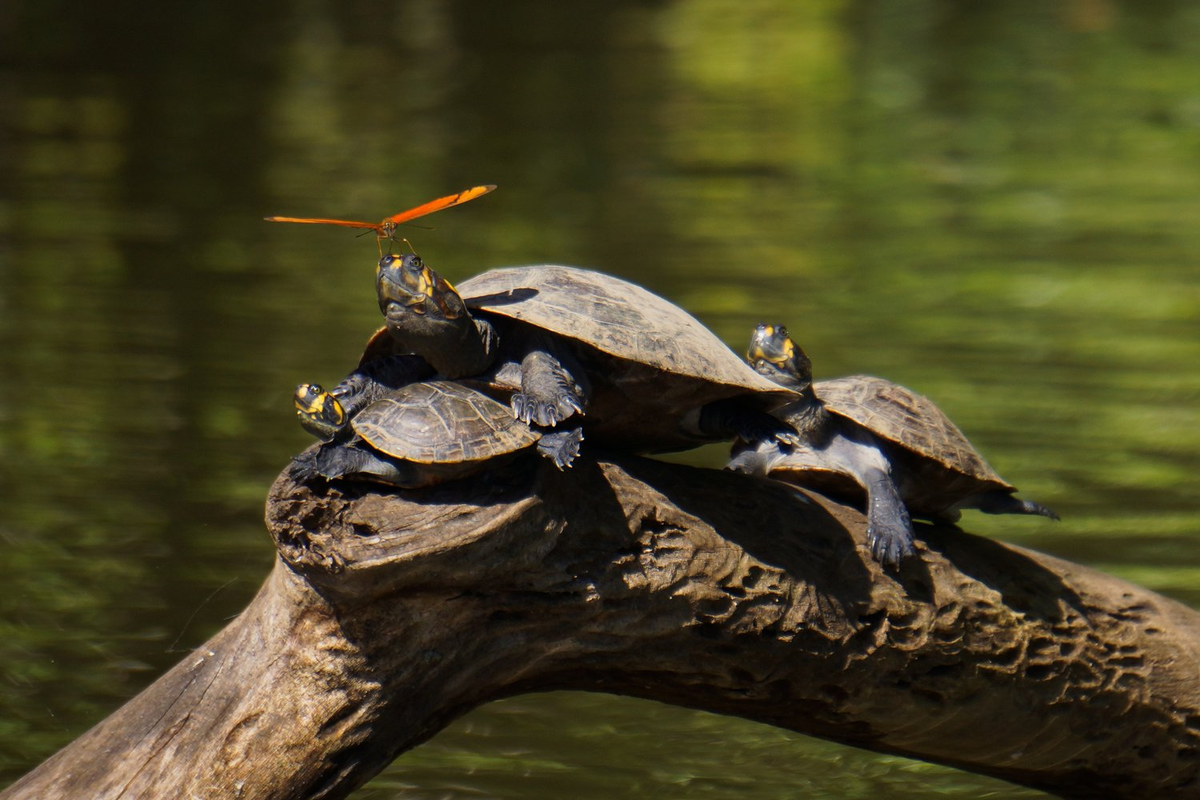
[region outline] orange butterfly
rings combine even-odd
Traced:
[[[265,221],[311,224],[325,224],[364,229],[374,230],[380,243],[384,238],[393,239],[396,227],[405,222],[448,208],[467,202],[495,190],[496,185],[483,185],[470,188],[455,194],[436,199],[386,218],[378,223],[319,218],[297,218],[277,216],[265,217]]]

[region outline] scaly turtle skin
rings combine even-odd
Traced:
[[[868,376],[853,376],[812,384],[810,360],[789,337],[786,328],[759,324],[755,330],[747,358],[757,372],[796,389],[802,399],[775,412],[794,426],[802,437],[802,446],[787,448],[768,441],[736,444],[729,468],[759,474],[845,498],[861,499],[865,491],[868,520],[868,540],[874,557],[891,567],[913,552],[911,516],[933,520],[958,520],[960,509],[973,508],[992,514],[1035,514],[1057,519],[1057,515],[1042,505],[1014,497],[1017,488],[1006,482],[984,461],[957,426],[930,400],[890,381]]]
[[[631,452],[650,453],[686,449],[705,442],[739,437],[756,440],[795,441],[795,433],[767,411],[796,398],[793,391],[757,374],[700,323],[678,307],[633,284],[598,272],[552,265],[493,270],[466,281],[458,292],[415,256],[383,256],[377,269],[376,288],[390,343],[380,341],[381,333],[367,346],[368,354],[411,353],[423,358],[443,378],[470,379],[490,393],[508,400],[515,417],[542,430],[557,428],[563,435],[541,449],[561,467],[570,463],[569,453],[554,453],[554,447],[575,451],[585,429],[589,438]]]
[[[473,474],[500,459],[531,447],[542,437],[510,414],[508,408],[476,390],[455,382],[434,380],[409,384],[379,397],[356,414],[347,426],[339,401],[316,385],[301,385],[296,392],[296,407],[303,423],[334,433],[332,439],[298,459],[304,474],[317,474],[327,479],[348,478],[371,480],[405,488],[419,488]]]

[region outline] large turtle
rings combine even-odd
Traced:
[[[531,447],[542,437],[512,415],[508,408],[482,393],[457,382],[434,380],[411,383],[377,397],[347,421],[336,399],[317,384],[303,384],[296,390],[295,405],[303,425],[317,434],[330,434],[330,440],[297,458],[302,475],[319,475],[327,479],[348,477],[375,481],[406,488],[418,488],[474,474],[497,460]]]
[[[588,438],[631,452],[648,453],[686,449],[705,442],[739,437],[750,440],[795,442],[795,432],[767,412],[795,398],[795,392],[757,374],[705,327],[678,307],[640,287],[605,274],[572,267],[548,265],[492,270],[466,281],[458,292],[413,254],[383,256],[378,265],[375,287],[386,324],[368,346],[364,362],[395,352],[419,355],[441,378],[470,379],[490,393],[508,401],[516,418],[543,430],[558,428],[562,436],[546,437],[539,449],[561,467],[569,464],[586,429]],[[343,396],[353,403],[353,391]]]
[[[775,412],[797,430],[803,442],[794,448],[767,441],[736,443],[728,468],[770,477],[858,501],[866,493],[869,545],[875,558],[892,567],[914,551],[910,516],[932,520],[958,520],[960,509],[973,508],[992,514],[1032,514],[1058,519],[1055,513],[1042,505],[1014,497],[1016,488],[1000,477],[975,450],[965,436],[932,401],[900,385],[872,376],[852,376],[811,384],[811,361],[783,327],[760,324],[755,328],[747,358],[757,372],[799,392],[801,399]]]

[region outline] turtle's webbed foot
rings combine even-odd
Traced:
[[[914,554],[914,535],[910,514],[893,481],[887,464],[870,464],[870,460],[882,461],[882,456],[876,448],[861,448],[857,450],[858,466],[858,479],[867,490],[867,544],[874,558],[886,567],[897,568],[902,559]]]
[[[315,451],[305,451],[292,458],[291,476],[297,481],[303,483],[307,483],[322,477],[317,467]]]
[[[510,402],[514,416],[527,424],[548,427],[553,427],[574,414],[582,412],[581,398],[576,395],[564,392],[550,399],[540,399],[524,392],[518,392],[511,395]]]
[[[579,384],[556,357],[544,351],[533,351],[522,361],[521,390],[513,394],[510,400],[514,415],[527,424],[553,427],[576,414],[583,414],[586,404],[584,393]]]
[[[803,439],[792,426],[764,411],[747,407],[742,398],[731,398],[710,403],[701,409],[698,424],[701,433],[716,439],[736,438],[752,444],[763,443],[772,443],[789,449],[803,444]]]
[[[569,468],[578,455],[583,436],[582,428],[577,426],[570,429],[557,431],[543,435],[537,444],[538,451],[541,455],[552,460],[556,467],[561,470]]]
[[[914,553],[913,540],[911,533],[900,526],[886,526],[875,523],[868,524],[867,539],[869,548],[874,558],[886,567],[897,568],[902,559]]]

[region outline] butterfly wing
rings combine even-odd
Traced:
[[[369,229],[380,231],[383,226],[379,223],[373,223],[332,219],[318,218],[297,218],[278,216],[264,217],[266,221],[308,224],[325,224],[364,229]]]
[[[386,218],[379,227],[388,226],[395,226],[408,221],[467,202],[490,192],[495,189],[496,185],[483,185],[470,188],[455,194],[436,199]]]

